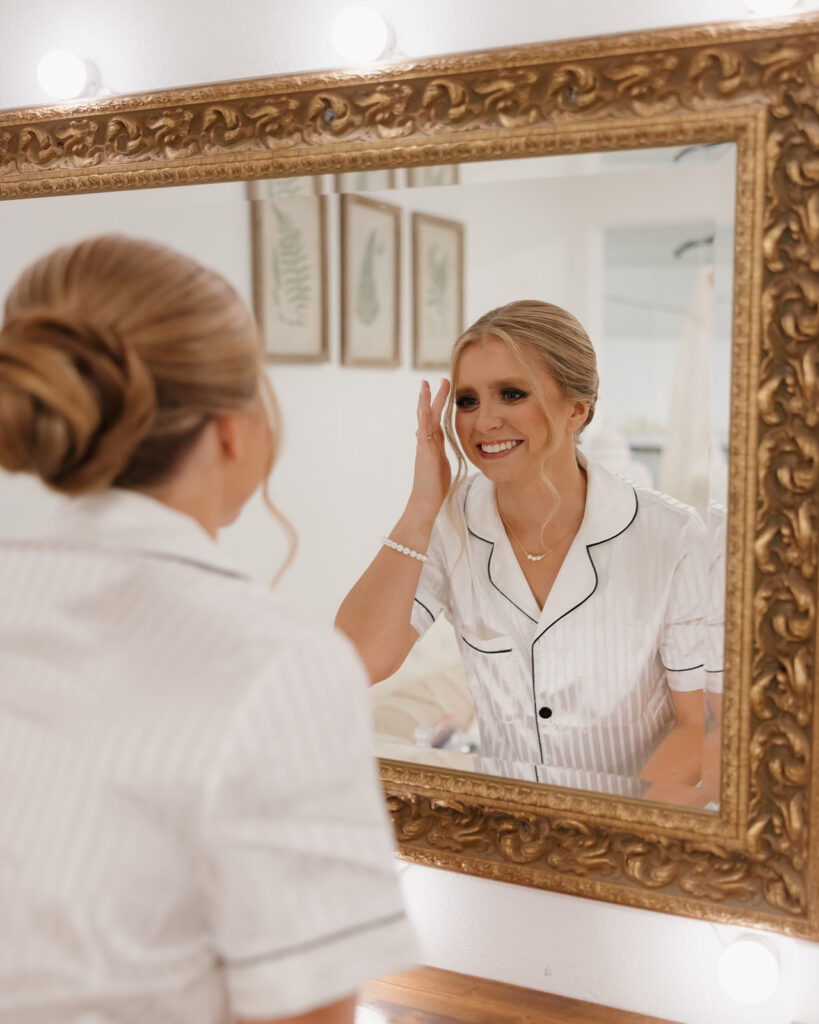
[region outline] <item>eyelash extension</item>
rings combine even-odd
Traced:
[[[503,398],[508,402],[516,402],[528,397],[528,393],[519,390],[515,388],[504,388],[500,393]],[[455,400],[456,407],[463,409],[473,408],[477,403],[477,399],[473,396],[468,395],[460,397]]]

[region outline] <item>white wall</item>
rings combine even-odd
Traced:
[[[735,930],[412,866],[403,875],[411,912],[418,925],[428,963],[656,1015],[687,1024],[817,1024],[819,1020],[819,946],[772,936],[784,971],[776,994],[759,1007],[744,1008],[727,1000],[716,982],[715,967],[720,948]],[[71,47],[96,61],[110,89],[124,92],[336,65],[328,34],[334,13],[346,5],[345,0],[230,0],[63,0],[58,6],[46,0],[30,0],[3,11],[6,46],[0,70],[0,108],[45,103],[33,74],[40,54],[57,46]],[[598,0],[515,0],[506,4],[492,0],[371,0],[392,22],[401,52],[416,55],[751,16],[740,0],[620,0],[602,5]],[[375,416],[394,412],[393,399],[376,393],[364,371],[352,402],[371,402]],[[290,379],[294,391],[278,386],[286,410],[310,381],[295,369]],[[341,410],[316,407],[314,413],[319,427],[331,431]],[[405,465],[411,432],[396,445],[396,465]],[[415,384],[408,375],[405,401],[413,408]],[[305,546],[311,542],[311,529],[299,522]],[[819,8],[816,0],[802,0],[800,10]],[[286,495],[288,481],[283,474],[276,486]],[[362,475],[377,471],[363,462]],[[308,454],[299,470],[309,471]]]

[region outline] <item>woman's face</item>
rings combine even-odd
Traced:
[[[490,336],[466,347],[457,364],[454,381],[455,405],[455,429],[465,455],[480,471],[496,483],[536,474],[542,451],[551,440],[549,426],[541,407],[531,390],[522,366],[504,341]],[[555,454],[566,445],[573,446],[574,433],[586,419],[588,403],[577,402],[562,395],[550,373],[539,368],[535,373],[545,398],[552,425],[559,439]]]

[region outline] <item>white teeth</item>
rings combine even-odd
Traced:
[[[511,449],[522,443],[519,441],[507,441],[494,444],[482,444],[478,446],[486,453],[492,454]]]

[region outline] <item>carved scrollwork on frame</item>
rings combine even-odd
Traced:
[[[355,148],[367,147],[367,159],[372,162],[374,146],[413,139],[412,159],[425,160],[417,142],[445,136],[449,144],[489,131],[518,132],[560,125],[678,116],[757,102],[764,92],[774,115],[788,119],[794,100],[808,106],[816,76],[816,34],[761,41],[751,29],[735,26],[718,33],[699,29],[613,38],[608,50],[603,41],[582,41],[397,65],[376,75],[356,75],[342,72],[169,91],[160,104],[154,96],[86,104],[82,116],[67,118],[48,111],[12,112],[0,120],[0,194],[27,194],[30,172],[95,170],[83,183],[84,189],[112,187],[110,171],[127,163],[151,170],[185,167],[187,180],[196,180],[196,160],[219,156],[227,175],[253,157],[281,158],[292,173],[333,169],[336,152],[351,156],[344,166],[355,167]],[[788,173],[815,180],[816,164],[799,160],[798,144],[791,154]],[[816,201],[804,208],[803,236],[807,243],[818,231]],[[805,125],[802,148],[812,146],[810,125]],[[259,176],[280,168],[260,165]],[[40,180],[38,191],[44,191],[47,177]],[[783,222],[779,235],[791,228]]]
[[[819,521],[819,17],[700,27],[433,58],[366,72],[336,72],[247,81],[0,114],[0,198],[100,190],[631,147],[734,141],[738,144],[731,467],[726,650],[726,702],[723,810],[716,816],[384,761],[381,772],[402,853],[408,860],[664,911],[765,927],[819,939],[819,893],[807,880],[817,876],[819,797],[814,751]]]
[[[391,794],[388,801],[399,841],[414,843],[422,839],[426,848],[435,851],[442,866],[450,866],[457,857],[480,854],[484,863],[492,863],[496,870],[478,872],[515,881],[514,865],[541,867],[545,885],[567,876],[587,881],[605,880],[609,885],[706,899],[723,904],[759,905],[760,878],[768,879],[768,868],[726,847],[660,836],[645,837],[625,829],[611,829],[580,818],[480,809],[455,800]]]

